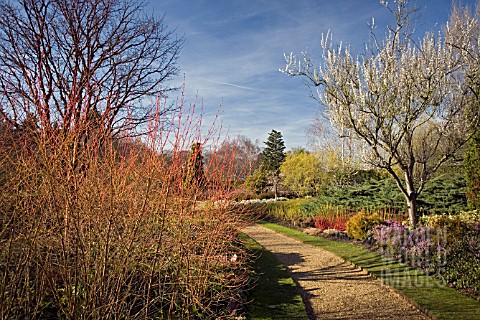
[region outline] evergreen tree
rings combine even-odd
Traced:
[[[277,130],[272,130],[268,137],[267,141],[264,142],[266,146],[262,154],[262,167],[266,172],[268,176],[271,180],[273,185],[275,194],[276,199],[278,195],[278,186],[280,179],[280,166],[285,160],[286,155],[284,154],[285,147],[283,139],[281,132],[275,131]]]
[[[480,209],[480,132],[477,132],[475,136],[471,140],[467,151],[465,157],[464,161],[466,177],[467,191],[468,206],[472,209]]]
[[[187,164],[186,183],[189,185],[193,185],[197,187],[203,187],[205,183],[204,165],[201,144],[198,142],[192,144],[190,153]]]

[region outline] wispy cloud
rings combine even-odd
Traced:
[[[198,78],[200,79],[204,81],[205,81],[216,84],[230,86],[242,89],[249,90],[258,91],[262,91],[257,89],[245,86],[238,85],[233,83],[223,82],[215,81],[203,78]]]
[[[258,0],[254,1],[234,0],[227,1],[217,0],[166,0],[152,4],[166,13],[167,24],[178,27],[178,33],[186,35],[186,42],[179,61],[186,80],[187,96],[193,97],[198,93],[205,103],[205,113],[215,114],[222,103],[221,118],[223,125],[230,128],[230,133],[234,135],[238,133],[263,141],[271,129],[282,131],[287,147],[306,145],[305,131],[313,119],[318,104],[311,97],[301,78],[289,78],[277,71],[284,65],[283,53],[298,53],[307,49],[315,58],[321,55],[320,41],[321,34],[331,29],[336,42],[350,43],[360,51],[369,34],[368,22],[374,17],[379,26],[389,21],[388,12],[377,1],[331,0],[308,0],[284,1]],[[451,1],[420,0],[420,5],[436,9],[429,13],[429,19],[439,16],[439,8],[443,8],[443,20],[450,7]]]

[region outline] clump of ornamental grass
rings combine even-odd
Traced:
[[[226,177],[230,173],[231,160],[224,157],[204,165],[201,178],[188,176],[192,145],[216,144],[211,131],[201,140],[201,122],[193,110],[184,110],[182,105],[172,117],[161,117],[159,102],[155,119],[149,124],[150,134],[137,139],[127,131],[114,137],[100,126],[89,123],[66,129],[59,128],[50,130],[36,126],[13,128],[1,123],[0,156],[0,281],[0,319],[90,319],[207,318],[232,315],[243,288],[248,281],[245,254],[237,239],[237,231],[245,222],[242,213],[222,199],[233,190]]]

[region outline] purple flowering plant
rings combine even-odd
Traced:
[[[420,226],[416,228],[410,229],[398,222],[392,221],[386,221],[385,224],[377,225],[373,230],[373,237],[383,254],[390,257],[408,264],[413,267],[422,269],[429,274],[440,271],[445,261],[445,237],[441,230],[430,227]]]
[[[415,268],[421,269],[428,274],[434,274],[439,280],[444,281],[455,288],[464,289],[473,297],[480,298],[480,221],[466,221],[459,216],[451,217],[445,215],[428,220],[427,225],[414,228],[408,228],[397,222],[387,220],[384,224],[375,226],[370,235],[384,255],[403,262]]]

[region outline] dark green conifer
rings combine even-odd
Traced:
[[[285,161],[286,156],[284,151],[285,147],[283,139],[281,132],[275,131],[277,130],[272,130],[269,135],[268,139],[264,142],[266,146],[262,153],[262,169],[266,171],[272,182],[274,188],[275,198],[279,197],[278,196],[278,185],[280,181],[280,168],[281,164]]]
[[[193,185],[196,187],[203,187],[205,183],[205,178],[203,158],[202,152],[201,143],[197,142],[192,144],[190,153],[187,164],[186,183],[189,185]]]

